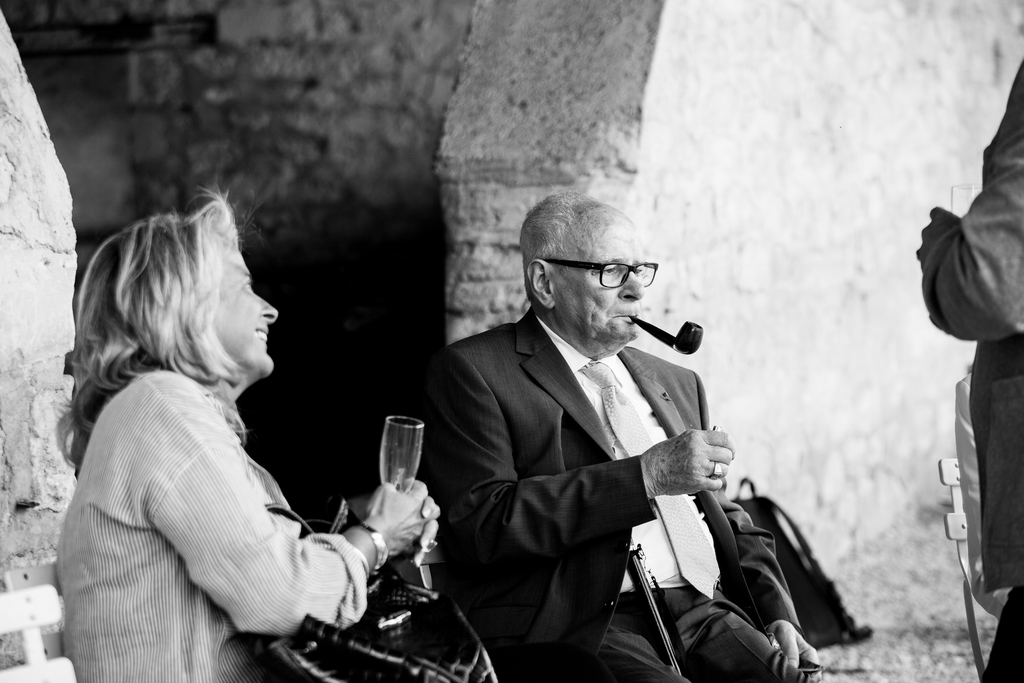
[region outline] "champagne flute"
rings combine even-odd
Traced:
[[[951,191],[951,201],[950,212],[960,217],[966,214],[974,200],[982,190],[982,184],[966,184],[952,186]]]
[[[424,424],[421,420],[404,416],[388,416],[385,421],[380,450],[380,474],[382,484],[391,483],[400,491],[406,491],[411,480],[415,479],[420,460],[423,437]]]

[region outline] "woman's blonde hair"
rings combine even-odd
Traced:
[[[58,423],[59,442],[66,459],[80,469],[95,422],[108,400],[139,375],[158,370],[177,372],[211,388],[236,377],[240,368],[228,355],[215,332],[214,321],[220,294],[223,255],[239,248],[239,231],[226,195],[208,191],[204,205],[186,216],[176,213],[159,214],[132,224],[105,240],[92,257],[78,292],[76,343],[71,359],[75,383],[71,404]],[[227,422],[244,440],[244,426],[233,403],[219,395]]]

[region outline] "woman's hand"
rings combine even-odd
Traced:
[[[441,510],[427,493],[427,487],[423,482],[412,480],[406,492],[400,492],[391,484],[384,484],[375,490],[369,501],[365,523],[379,531],[384,537],[390,556],[402,555],[411,552],[418,552],[432,542],[437,532],[437,520]]]

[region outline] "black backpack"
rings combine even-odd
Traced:
[[[833,582],[824,574],[806,540],[793,520],[771,499],[757,495],[754,484],[745,477],[740,483],[738,496],[733,500],[747,512],[756,526],[771,532],[775,538],[776,555],[790,590],[805,638],[810,645],[817,648],[839,643],[854,642],[868,638],[873,632],[869,626],[858,626],[846,610]],[[741,498],[745,484],[750,490],[750,497]]]

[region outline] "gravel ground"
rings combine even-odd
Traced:
[[[907,516],[908,523],[897,525],[864,548],[843,559],[833,578],[848,610],[858,623],[871,626],[875,631],[871,638],[856,644],[830,646],[819,651],[828,683],[852,683],[971,682],[977,679],[966,623],[961,576],[956,558],[955,544],[945,538],[942,516],[952,508],[936,505]],[[976,605],[983,652],[987,655],[995,633],[996,619]]]

